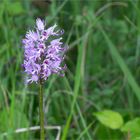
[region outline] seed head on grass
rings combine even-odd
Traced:
[[[37,17],[36,22],[35,30],[30,30],[26,33],[25,37],[22,42],[23,43],[24,51],[24,61],[23,66],[28,76],[27,83],[31,83],[34,82],[38,83],[40,79],[42,81],[43,81],[47,80],[50,75],[54,73],[56,74],[63,75],[63,71],[65,70],[66,66],[67,65],[61,66],[61,65],[64,59],[64,55],[66,50],[66,47],[61,47],[63,46],[63,42],[61,42],[62,38],[61,36],[63,31],[61,30],[56,30],[57,25],[52,26],[47,29],[45,29],[45,25],[44,21],[38,18]]]

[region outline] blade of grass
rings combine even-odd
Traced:
[[[77,139],[78,140],[79,140],[84,136],[82,135],[86,135],[85,134],[91,127],[94,123],[96,121],[93,121],[93,122],[89,124],[86,128],[86,129],[83,130]]]
[[[81,130],[83,130],[82,133],[84,130],[84,134],[86,134],[89,140],[93,140],[92,139],[88,131],[87,127],[88,127],[81,112],[80,108],[78,103],[76,103],[76,107],[79,115],[80,115],[80,119],[82,122],[83,127],[85,127]],[[72,93],[72,88],[71,88],[67,78],[65,77],[64,76],[64,81],[68,89],[69,91],[70,89],[70,93],[66,93],[69,95],[74,96]],[[86,130],[86,131],[85,132],[85,130]]]
[[[67,2],[69,0],[64,0],[62,4],[56,9],[54,8],[56,7],[52,8],[56,10],[53,12],[53,16],[51,18],[48,22],[50,23],[57,15],[63,8]]]
[[[83,126],[84,126],[84,130],[82,132],[86,133],[88,138],[88,140],[93,140],[88,131],[88,126],[87,126],[83,116],[82,114],[79,106],[77,102],[76,104],[76,107],[79,113]]]
[[[75,105],[78,95],[80,85],[81,75],[81,67],[82,63],[83,49],[87,41],[88,37],[88,34],[84,39],[84,41],[82,45],[78,47],[78,56],[76,70],[75,80],[74,89],[74,94],[73,101],[72,101],[70,114],[68,118],[65,126],[64,129],[62,137],[62,140],[65,140],[67,136],[68,130],[70,126],[70,124],[74,110]]]
[[[104,37],[108,47],[112,56],[112,57],[118,64],[126,78],[128,82],[135,94],[139,101],[140,101],[140,90],[139,86],[134,78],[134,77],[131,73],[129,69],[125,63],[122,57],[119,53],[118,51],[110,39],[106,33],[103,29],[104,28],[100,28],[101,31]]]

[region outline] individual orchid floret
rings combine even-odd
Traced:
[[[41,19],[37,18],[36,23],[36,27],[34,31],[33,30],[29,30],[25,36],[25,37],[22,42],[23,43],[24,51],[24,62],[23,64],[26,74],[27,72],[28,78],[27,82],[29,83],[43,81],[47,80],[50,75],[55,73],[61,75],[63,75],[62,74],[66,67],[61,65],[64,59],[65,47],[61,47],[63,46],[63,42],[60,41],[62,40],[61,33],[62,33],[61,30],[56,30],[57,25],[55,24],[54,26],[50,27],[47,29],[45,29],[45,23]]]
[[[36,32],[29,30],[29,32],[27,32],[26,36],[27,40],[29,37],[30,41],[37,41],[38,39],[38,34]]]
[[[41,31],[42,30],[44,30],[45,26],[43,21],[39,18],[37,18],[36,21],[37,29]]]

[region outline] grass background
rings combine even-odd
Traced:
[[[13,133],[14,130],[20,128],[39,125],[38,86],[34,84],[28,86],[24,84],[25,77],[21,65],[23,61],[23,51],[21,41],[25,34],[26,30],[34,27],[36,17],[44,18],[48,27],[56,22],[59,27],[65,29],[64,42],[69,45],[69,47],[66,58],[67,69],[65,77],[63,78],[54,75],[49,78],[45,85],[44,94],[45,124],[51,126],[61,126],[61,140],[68,140],[130,140],[131,134],[121,132],[119,129],[113,130],[101,124],[93,114],[94,113],[105,109],[109,109],[120,113],[125,122],[132,120],[140,115],[140,90],[139,86],[140,82],[140,20],[140,0],[56,0],[52,1],[48,0],[0,0],[0,140],[35,140],[39,139],[39,132],[35,131],[17,134]],[[47,138],[50,140],[55,140],[58,131],[53,130],[47,130]],[[2,137],[4,132],[8,133],[7,137]]]

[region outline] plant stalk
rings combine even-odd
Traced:
[[[40,124],[40,140],[45,140],[44,129],[44,117],[43,104],[43,84],[44,83],[40,82],[40,86],[39,97],[39,110]]]

